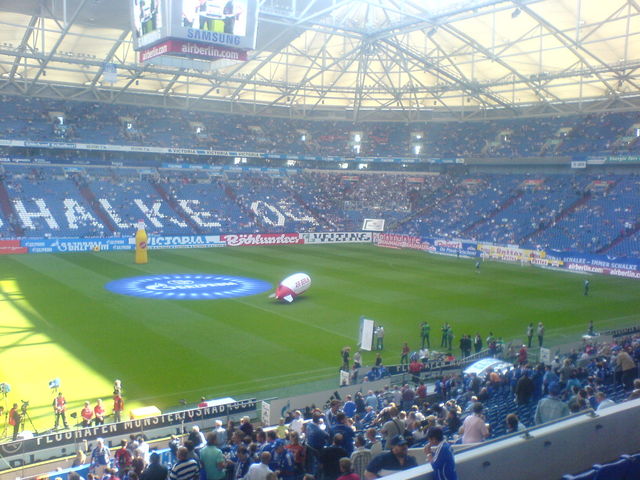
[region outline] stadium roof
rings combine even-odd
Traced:
[[[410,121],[440,117],[459,118],[498,115],[563,113],[636,108],[640,89],[640,4],[635,0],[515,0],[509,1],[443,0],[263,0],[259,17],[257,47],[246,62],[201,62],[173,67],[138,63],[133,49],[129,0],[0,0],[0,93],[19,94],[124,103],[161,105],[282,116],[359,120],[378,119]],[[106,63],[116,64],[118,80],[108,84],[103,76]]]

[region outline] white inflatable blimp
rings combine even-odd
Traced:
[[[270,295],[270,298],[275,298],[279,300],[283,300],[290,303],[298,296],[305,292],[311,285],[311,280],[308,274],[302,273],[295,273],[282,280],[278,286],[275,293]]]

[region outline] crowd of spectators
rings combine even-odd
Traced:
[[[416,144],[421,146],[421,155],[431,158],[476,157],[525,157],[530,156],[635,153],[640,146],[634,125],[640,120],[639,113],[604,113],[541,118],[524,118],[462,122],[458,121],[425,123],[371,122],[356,124],[344,121],[308,121],[150,107],[77,102],[27,97],[0,96],[0,103],[6,113],[0,120],[0,138],[42,141],[64,141],[169,147],[221,149],[281,154],[348,157],[360,155],[369,156],[414,157]]]
[[[640,181],[637,175],[602,175],[448,174],[430,175],[375,173],[349,173],[303,170],[261,172],[257,170],[240,172],[151,168],[85,166],[81,167],[3,165],[0,183],[7,195],[0,195],[0,235],[4,237],[29,236],[62,236],[85,237],[130,235],[139,220],[143,218],[151,235],[359,231],[365,218],[384,218],[387,231],[430,238],[460,238],[521,246],[535,249],[613,254],[617,256],[640,256],[638,233],[640,225]]]
[[[582,347],[556,355],[548,365],[528,363],[525,344],[518,351],[505,351],[505,361],[512,355],[510,367],[469,374],[458,372],[437,379],[434,385],[428,385],[420,375],[412,376],[413,381],[333,399],[323,409],[312,405],[300,410],[288,411],[277,426],[263,427],[253,424],[249,417],[243,417],[238,425],[231,419],[226,426],[219,420],[209,432],[203,432],[196,426],[186,435],[170,437],[170,459],[165,466],[142,435],[123,439],[118,449],[110,451],[100,439],[87,455],[79,450],[74,466],[91,463],[91,478],[134,480],[156,479],[259,480],[372,480],[390,472],[412,468],[417,465],[408,448],[422,448],[434,469],[456,475],[451,445],[475,445],[491,439],[557,420],[582,411],[606,409],[620,402],[640,398],[640,380],[637,366],[640,361],[640,335],[621,337],[611,342],[598,342],[598,336],[585,337]]]

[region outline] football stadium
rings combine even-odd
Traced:
[[[197,0],[0,0],[0,463],[0,479],[370,480],[391,474],[395,480],[640,479],[640,206],[640,3],[630,0]]]

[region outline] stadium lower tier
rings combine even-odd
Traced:
[[[280,170],[265,172],[255,168],[238,171],[215,169],[200,165],[195,168],[160,168],[19,165],[1,164],[0,195],[0,238],[38,237],[128,237],[133,235],[139,221],[143,221],[150,235],[214,235],[224,233],[349,232],[362,230],[364,219],[384,219],[386,232],[430,238],[456,239],[460,238],[535,249],[597,253],[620,257],[640,257],[640,178],[636,175],[606,174],[425,174],[346,174],[332,171]]]

